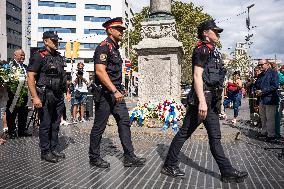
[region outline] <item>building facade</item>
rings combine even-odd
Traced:
[[[29,0],[1,0],[0,3],[0,41],[1,39],[0,47],[1,59],[10,61],[9,60],[13,58],[13,54],[14,50],[18,48],[22,48],[24,46],[26,47],[28,51],[28,41],[23,41],[24,37],[26,40],[26,34],[23,34],[23,30],[25,30],[27,26],[27,25],[23,24],[27,18],[28,13],[27,15],[28,10],[23,6],[28,3],[26,2]]]
[[[128,21],[128,25],[131,25],[130,19],[133,15],[130,3],[126,0],[86,0],[82,1],[72,0],[33,0],[31,4],[31,46],[34,47],[43,47],[42,33],[46,31],[57,31],[58,34],[62,39],[59,44],[59,50],[63,56],[64,55],[66,42],[80,41],[80,48],[78,60],[84,61],[86,63],[91,62],[93,57],[94,51],[97,45],[106,38],[106,33],[102,25],[103,22],[115,17],[123,17],[125,21]],[[91,64],[86,66],[93,70]]]

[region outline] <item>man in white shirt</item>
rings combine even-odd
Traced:
[[[77,71],[72,73],[72,82],[74,86],[74,89],[72,93],[72,98],[71,103],[73,108],[72,113],[73,123],[77,123],[78,122],[77,117],[78,107],[80,107],[80,120],[81,122],[85,122],[84,116],[85,112],[85,108],[88,90],[89,78],[89,73],[85,71],[84,70],[84,64],[81,62],[80,61],[77,65]]]
[[[27,130],[26,125],[28,113],[28,109],[27,105],[28,99],[28,94],[27,92],[21,97],[23,101],[19,102],[20,94],[18,93],[17,95],[17,88],[15,92],[12,88],[8,87],[8,93],[9,99],[7,103],[7,107],[6,111],[7,119],[8,132],[11,140],[18,136],[21,137],[31,136],[31,135]],[[14,52],[14,59],[9,63],[11,68],[12,67],[16,67],[16,68],[21,70],[21,76],[25,81],[26,79],[27,72],[26,74],[27,65],[23,64],[23,63],[25,59],[25,54],[23,50],[21,49],[16,49]],[[22,90],[28,90],[27,88],[23,89],[27,86],[25,82],[22,86],[20,84],[16,87],[21,87],[19,92]],[[18,133],[16,133],[16,117],[18,117]]]

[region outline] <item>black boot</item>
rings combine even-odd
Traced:
[[[58,162],[58,158],[54,156],[50,151],[48,154],[44,154],[44,156],[42,153],[41,158],[41,159],[47,161],[47,162],[56,163]]]
[[[221,181],[226,183],[231,182],[229,183],[233,182],[240,183],[240,182],[244,182],[245,178],[247,178],[248,174],[247,172],[235,170],[231,170],[233,171],[225,172],[221,173]]]
[[[13,133],[9,134],[9,139],[15,139],[17,136],[16,132],[11,132]]]
[[[66,157],[64,153],[62,152],[52,151],[52,153],[55,157],[64,159]]]
[[[102,157],[99,157],[95,159],[90,159],[90,165],[95,166],[101,168],[109,168],[110,167],[110,163],[109,163],[101,158]]]
[[[178,166],[176,166],[164,165],[162,168],[161,173],[172,177],[180,177],[182,178],[185,174],[184,172],[180,170]]]
[[[126,155],[124,156],[124,160],[123,162],[125,167],[139,167],[144,165],[146,161],[146,158],[140,158],[135,155]]]

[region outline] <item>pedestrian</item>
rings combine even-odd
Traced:
[[[256,82],[255,87],[255,91],[256,95],[260,97],[260,101],[259,110],[261,121],[262,128],[261,133],[257,136],[260,137],[265,137],[268,142],[275,140],[275,119],[277,106],[279,102],[278,90],[279,86],[279,80],[278,73],[272,69],[267,59],[264,59],[260,60],[258,65],[262,67],[262,72],[259,76]]]
[[[7,88],[9,99],[7,103],[6,116],[8,129],[9,139],[13,139],[18,136],[20,137],[24,137],[31,136],[31,135],[27,130],[26,125],[28,114],[28,105],[27,107],[28,99],[28,94],[26,86],[27,69],[27,65],[24,64],[25,56],[25,52],[21,49],[16,49],[14,52],[14,57],[12,61],[10,61],[9,66],[11,70],[16,69],[20,70],[20,77],[22,81],[19,80],[16,90],[9,86]],[[16,133],[16,118],[18,118],[17,124],[18,128],[18,133]],[[23,82],[21,86],[20,82]],[[22,98],[22,100],[18,99]],[[26,90],[26,92],[23,91]]]
[[[72,94],[72,103],[71,101],[72,107],[72,123],[74,124],[78,123],[77,117],[78,109],[80,110],[80,122],[86,122],[85,117],[84,119],[85,114],[86,104],[88,90],[89,80],[89,74],[88,72],[84,70],[84,63],[80,62],[77,65],[77,72],[73,72],[72,79],[74,90]]]
[[[230,103],[233,103],[234,117],[232,121],[232,124],[235,125],[237,121],[237,117],[239,112],[239,107],[241,106],[242,92],[242,82],[241,78],[240,73],[239,71],[235,71],[233,74],[233,80],[227,82],[227,85],[226,98],[224,98],[224,104],[223,102],[224,110],[224,115],[221,116],[225,118],[225,119],[227,118],[226,111],[226,109]]]
[[[66,83],[63,58],[58,51],[58,40],[61,40],[56,33],[52,31],[47,31],[43,33],[44,48],[41,49],[34,53],[30,60],[28,67],[28,84],[32,99],[34,107],[38,110],[40,121],[39,133],[39,137],[41,153],[41,159],[49,162],[56,163],[61,158],[65,158],[65,153],[57,151],[59,126],[61,119],[65,104],[64,103],[64,89],[67,90]]]
[[[219,34],[224,30],[216,26],[214,20],[209,20],[200,24],[198,28],[198,37],[200,40],[193,52],[192,63],[193,82],[192,84],[193,88],[188,97],[188,108],[182,126],[171,143],[168,153],[161,171],[161,173],[174,177],[183,177],[185,173],[178,168],[178,157],[182,147],[185,142],[202,122],[204,124],[208,134],[210,149],[213,156],[219,167],[221,174],[221,180],[224,182],[241,182],[249,175],[245,172],[240,172],[233,168],[229,160],[225,155],[221,143],[221,133],[218,113],[220,113],[221,105],[221,95],[223,88],[223,84],[226,72],[223,67],[223,62],[220,55],[215,46],[216,42],[218,42]]]
[[[100,155],[100,144],[103,132],[104,132],[110,114],[114,115],[118,128],[118,132],[124,152],[124,167],[135,167],[144,165],[147,159],[137,157],[134,153],[133,145],[131,140],[130,121],[128,110],[124,98],[121,85],[122,81],[122,65],[123,61],[119,51],[119,43],[122,39],[124,30],[126,29],[123,25],[121,16],[107,21],[102,25],[106,30],[108,37],[102,42],[99,45],[96,49],[94,55],[96,92],[95,113],[94,124],[90,134],[90,146],[89,151],[90,165],[102,168],[107,168],[111,165],[107,161],[103,160]]]
[[[281,119],[283,118],[284,104],[284,65],[282,65],[279,70],[278,72],[279,82],[279,104],[277,106],[275,120],[275,135],[276,139],[280,139],[282,138],[281,133]]]
[[[256,66],[254,69],[254,73],[252,77],[250,78],[246,84],[246,89],[249,99],[250,118],[250,119],[253,126],[261,127],[261,123],[259,113],[259,103],[260,97],[256,96],[255,93],[254,89],[255,83],[258,77],[261,73],[261,70],[259,66]]]

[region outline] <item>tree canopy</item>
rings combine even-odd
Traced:
[[[178,1],[174,1],[172,4],[172,13],[176,21],[176,26],[179,39],[182,42],[184,50],[184,56],[182,62],[182,82],[187,83],[191,83],[191,60],[192,52],[198,40],[197,37],[197,26],[202,22],[209,19],[212,19],[212,17],[206,13],[203,12],[203,6],[196,6],[192,3],[185,3]],[[141,30],[141,23],[144,19],[148,17],[149,13],[149,7],[144,7],[140,13],[136,13],[132,19],[133,28],[129,33],[129,38],[130,60],[132,61],[132,65],[133,69],[137,70],[138,61],[136,52],[132,49],[133,45],[136,45],[142,40],[140,32]],[[126,55],[127,53],[128,46],[128,41],[127,37],[124,37],[123,44],[126,48]],[[127,30],[125,36],[128,36]]]

